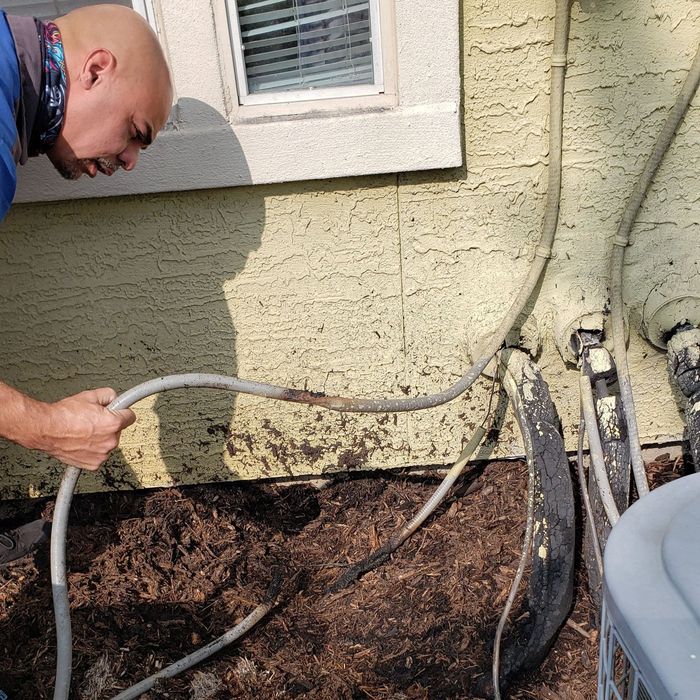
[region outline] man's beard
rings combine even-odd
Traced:
[[[109,158],[102,158],[87,159],[67,159],[54,164],[56,169],[63,178],[70,180],[78,180],[87,170],[87,166],[92,163],[96,166],[98,171],[107,174],[115,172],[119,169],[120,165],[119,163]]]

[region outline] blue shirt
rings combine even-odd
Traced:
[[[20,96],[20,85],[19,68],[14,41],[4,12],[0,12],[0,23],[0,221],[2,221],[10,207],[15,194],[16,184],[16,167],[13,150],[15,144],[17,140],[16,111]]]

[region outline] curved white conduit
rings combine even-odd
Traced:
[[[535,463],[532,444],[516,382],[513,376],[507,369],[503,374],[502,382],[511,403],[519,425],[523,439],[528,469],[526,524],[521,553],[516,573],[495,632],[492,661],[492,677],[494,700],[501,700],[500,683],[500,664],[502,635],[514,601],[520,586],[530,555],[534,524],[535,494]]]
[[[69,467],[65,472],[56,500],[51,536],[50,563],[57,642],[57,656],[54,700],[69,700],[72,667],[72,639],[69,601],[67,587],[66,558],[66,539],[68,520],[73,493],[82,470],[75,467]],[[183,388],[213,388],[246,391],[253,383],[226,376],[203,374],[187,374],[165,377],[145,382],[121,394],[107,407],[111,410],[128,408],[138,401],[159,392]],[[270,610],[273,604],[270,600],[257,607],[245,620],[213,642],[138,684],[135,688],[152,681],[150,687],[161,677],[169,677],[201,661],[241,636]],[[137,697],[149,688],[144,687],[137,695],[120,695],[119,698]]]
[[[385,544],[376,549],[368,556],[348,569],[327,590],[331,593],[336,593],[349,585],[362,575],[372,570],[397,550],[432,514],[440,504],[459,477],[481,442],[488,432],[485,425],[489,418],[487,414],[483,424],[478,427],[452,467],[429,499],[412,519],[390,537]]]
[[[628,202],[614,240],[610,272],[611,285],[610,289],[612,333],[615,359],[622,402],[628,430],[632,469],[638,493],[640,498],[649,492],[639,436],[626,351],[623,305],[623,282],[622,277],[625,249],[629,242],[630,233],[638,211],[657,170],[700,83],[700,48],[699,48],[676,102],[672,108]]]
[[[481,354],[460,380],[442,392],[421,397],[386,399],[348,398],[283,387],[215,374],[184,374],[167,376],[144,382],[121,395],[109,406],[114,409],[126,408],[148,396],[169,390],[185,388],[208,388],[228,390],[274,399],[319,406],[332,410],[347,412],[400,412],[427,409],[449,402],[470,388],[502,345],[507,335],[525,307],[541,276],[550,257],[558,220],[561,185],[562,136],[564,81],[570,12],[569,0],[556,0],[555,27],[551,77],[548,187],[542,234],[529,272],[519,292],[495,332],[487,341]],[[70,466],[66,471],[57,497],[51,540],[51,573],[57,637],[57,666],[54,700],[68,700],[71,680],[72,648],[70,614],[67,586],[65,544],[70,504],[81,470]]]
[[[212,642],[129,688],[116,695],[112,700],[133,700],[151,689],[159,680],[172,677],[204,660],[239,638],[248,631],[268,613],[274,605],[274,601],[271,600],[260,605],[233,628]]]
[[[472,437],[460,454],[456,461],[436,490],[410,522],[403,526],[397,535],[392,537],[392,544],[398,547],[416,531],[434,511],[444,499],[461,474],[477,448],[487,433],[485,426],[481,425],[475,431]]]

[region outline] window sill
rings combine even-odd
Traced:
[[[218,124],[210,123],[202,128],[180,128],[163,132],[131,173],[118,172],[112,177],[81,178],[78,182],[64,181],[44,158],[34,159],[18,171],[16,202],[29,202],[201,189],[455,167],[462,164],[458,103],[445,102],[346,114],[314,114],[288,119],[258,119],[237,123],[234,128],[223,120]],[[287,141],[294,145],[282,150],[278,145]]]

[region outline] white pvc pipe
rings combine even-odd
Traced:
[[[579,383],[581,399],[581,406],[588,438],[591,462],[601,498],[602,503],[611,526],[615,525],[620,517],[613,495],[607,474],[604,456],[597,420],[590,378],[586,375],[581,375]]]
[[[588,487],[585,476],[583,462],[583,451],[585,432],[585,420],[581,409],[577,450],[577,475],[581,491],[581,495],[584,505],[586,513],[587,523],[590,534],[598,571],[601,581],[603,576],[603,556],[597,531]]]

